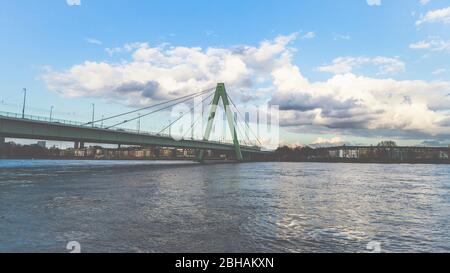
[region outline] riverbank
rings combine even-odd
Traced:
[[[406,147],[393,145],[391,146],[345,146],[321,148],[299,147],[294,148],[286,147],[281,147],[277,149],[276,153],[280,161],[295,162],[315,162],[338,163],[368,163],[391,164],[450,164],[450,148],[446,147]]]
[[[394,161],[372,160],[368,160],[348,159],[315,159],[311,160],[287,160],[281,161],[281,160],[278,162],[305,163],[328,163],[332,164],[333,163],[356,164],[385,164],[389,165],[390,164],[394,165],[399,164],[409,164],[420,165],[427,164],[446,165],[450,165],[450,161],[432,160],[419,160],[413,161],[415,160],[403,161]]]
[[[424,164],[450,165],[450,160],[405,160],[401,161],[387,160],[355,159],[301,159],[297,160],[293,159],[282,159],[278,158],[267,162],[274,162],[297,163],[335,163],[358,164],[415,164],[419,165]],[[91,158],[69,157],[38,157],[34,158],[30,157],[0,157],[0,160],[50,160],[73,161],[136,161],[141,162],[164,161],[195,161],[195,158],[154,158],[150,159],[134,158],[130,158],[120,159],[116,158],[108,159],[104,158],[100,159]],[[216,160],[206,160],[204,163],[214,164],[219,163],[238,163],[238,161],[232,160],[226,160],[218,159]]]

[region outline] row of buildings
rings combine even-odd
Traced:
[[[319,160],[329,160],[352,161],[377,162],[419,162],[442,163],[449,163],[450,147],[403,147],[397,146],[393,147],[373,146],[340,146],[342,147],[321,148],[315,149],[315,152],[312,158]]]
[[[135,159],[139,160],[150,159],[195,159],[196,155],[196,151],[192,149],[182,149],[158,147],[131,147],[115,149],[111,149],[95,146],[93,147],[74,149],[70,149],[60,150],[59,156],[65,158],[101,159],[113,160],[118,159]]]
[[[278,148],[276,152],[278,157],[281,161],[306,162],[350,162],[373,163],[439,163],[450,164],[450,147],[426,147],[414,146],[408,147],[392,145],[379,145],[375,146],[348,146],[313,148],[308,146],[291,148],[286,146]]]
[[[407,147],[397,146],[393,144],[389,146],[377,145],[379,146],[347,146],[320,148],[302,147],[293,148],[285,147],[281,147],[275,152],[277,160],[286,161],[296,161],[343,162],[356,162],[395,163],[441,163],[450,164],[450,147],[421,147],[417,146]],[[7,143],[0,143],[0,158],[53,158],[76,159],[87,159],[124,160],[181,159],[190,160],[195,159],[197,155],[197,151],[193,149],[186,149],[159,147],[136,147],[106,148],[98,146],[94,146],[83,148],[76,148],[60,149],[56,147],[47,148],[45,141],[40,141],[36,144],[32,145],[20,145],[13,142]],[[232,159],[234,155],[224,152],[210,151],[206,151],[206,158],[215,159]]]
[[[48,159],[53,158],[72,159],[119,160],[141,160],[164,159],[181,159],[190,160],[195,159],[197,155],[197,151],[193,149],[182,149],[162,147],[136,147],[106,148],[99,146],[95,146],[80,148],[71,148],[63,149],[56,147],[46,147],[46,141],[39,141],[35,144],[29,145],[22,145],[11,142],[0,144],[0,158],[35,158],[33,159],[43,158]],[[204,155],[208,158],[226,159],[228,155],[206,150]]]

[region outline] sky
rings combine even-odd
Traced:
[[[214,1],[198,0],[194,1],[54,0],[32,1],[2,1],[0,13],[0,111],[21,113],[23,88],[27,88],[27,114],[48,116],[52,107],[54,118],[84,121],[90,121],[94,102],[96,117],[111,115],[209,88],[220,82],[226,82],[228,91],[240,106],[272,104],[280,106],[281,144],[297,145],[312,144],[318,145],[341,144],[370,145],[389,138],[402,145],[450,145],[450,0],[358,0]],[[142,121],[143,130],[156,131],[170,122],[165,115],[154,120]]]

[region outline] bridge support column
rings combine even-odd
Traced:
[[[1,136],[0,137],[0,147],[4,146],[5,144],[5,137]]]
[[[80,142],[80,149],[84,149],[85,147],[85,143],[84,142]]]
[[[235,121],[232,113],[230,109],[230,104],[229,100],[224,83],[219,83],[217,86],[211,107],[210,115],[208,121],[204,137],[204,141],[208,141],[210,137],[216,113],[220,99],[222,99],[223,104],[228,122],[229,128],[233,137],[233,141],[236,155],[236,159],[239,161],[243,161],[243,158],[238,138],[237,134]],[[204,150],[200,150],[198,158],[200,162],[204,160]]]

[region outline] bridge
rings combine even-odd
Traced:
[[[241,131],[237,125],[236,112],[229,110],[231,106],[237,107],[229,96],[223,83],[219,83],[215,89],[206,90],[179,98],[105,118],[84,123],[25,115],[4,112],[0,112],[0,138],[16,138],[74,142],[74,148],[83,148],[85,143],[165,147],[175,148],[192,149],[197,151],[197,160],[201,162],[205,161],[205,151],[209,150],[231,154],[231,158],[237,161],[269,160],[272,156],[272,152],[263,151],[261,147],[255,144],[249,144],[242,135]],[[181,116],[158,133],[143,132],[117,127],[129,122],[163,111],[190,100],[207,94],[201,103],[205,102],[208,98],[213,97],[210,106],[210,111],[203,139],[187,139],[183,136],[175,137],[162,133],[182,118]],[[232,143],[209,140],[220,101],[222,101],[226,114],[228,125],[233,141]],[[132,118],[107,126],[103,126],[103,122],[143,111],[150,111],[136,118]],[[191,124],[191,131],[198,120]],[[249,127],[249,123],[244,123]],[[261,144],[256,136],[257,141]]]

